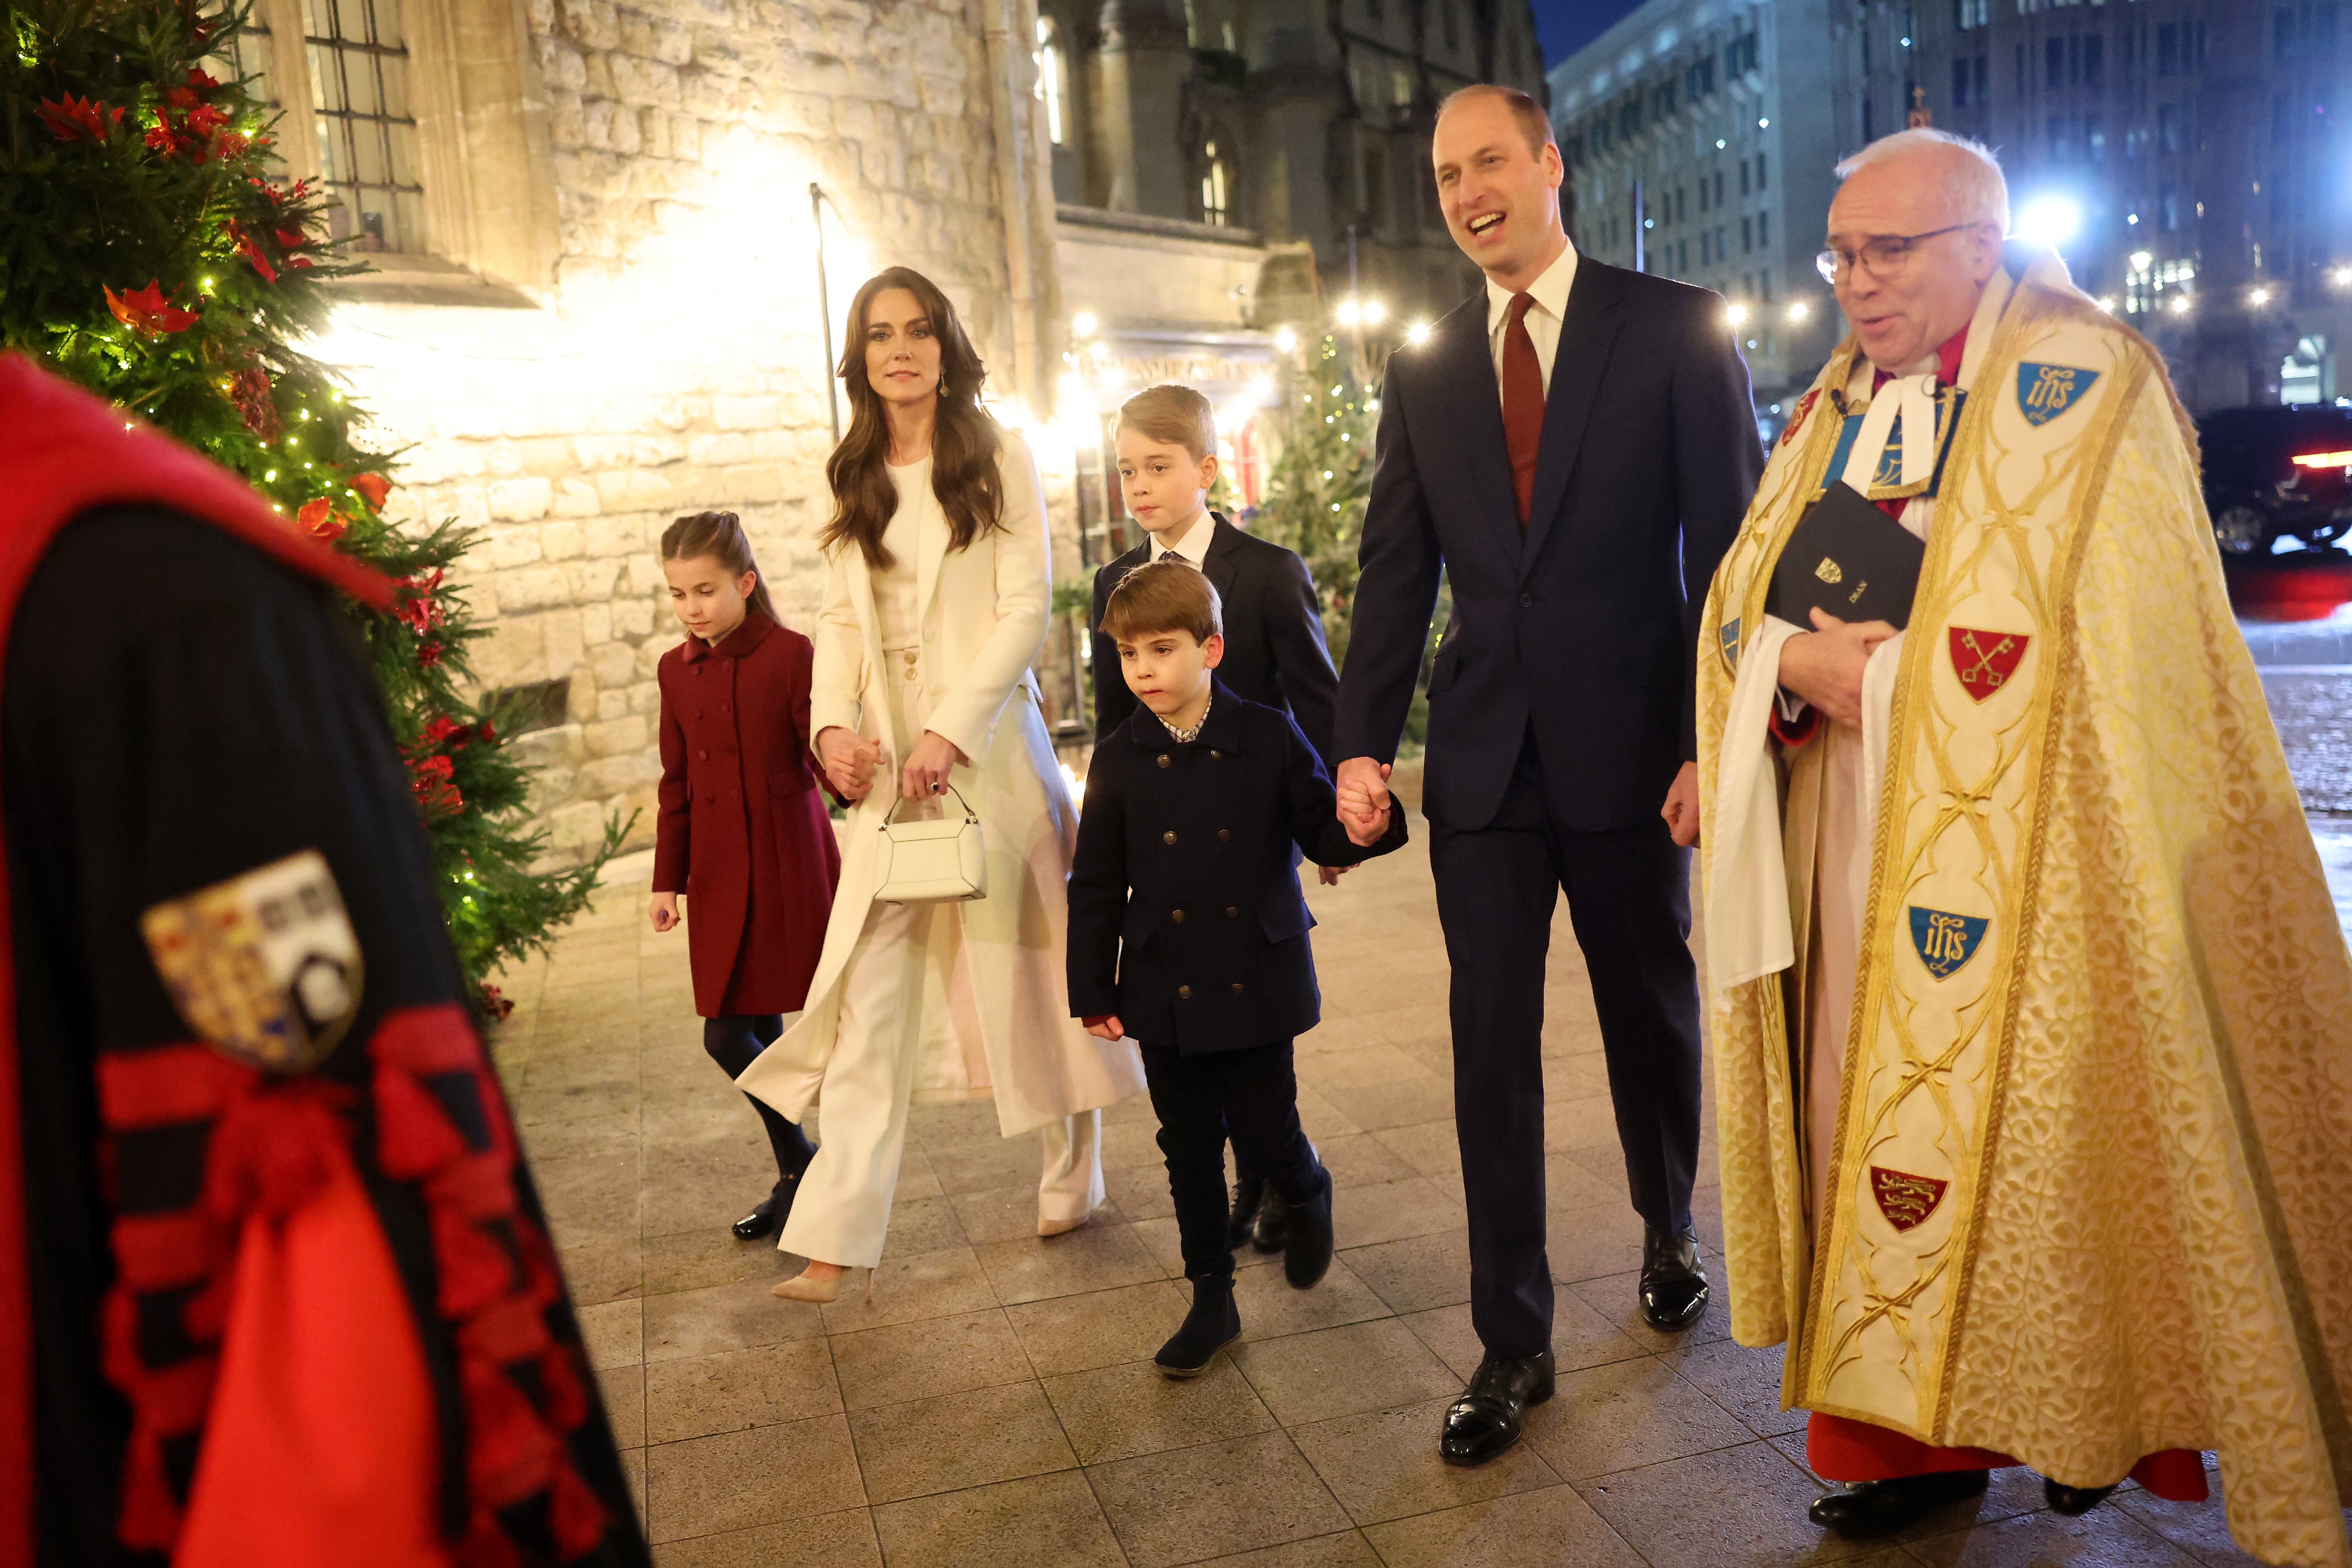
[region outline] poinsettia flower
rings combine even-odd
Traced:
[[[185,79],[188,87],[206,95],[220,87],[221,83],[199,68],[191,68]]]
[[[152,279],[145,289],[118,294],[110,288],[103,288],[111,312],[123,324],[148,335],[184,331],[199,319],[201,311],[182,310],[172,305],[161,290],[158,279]]]
[[[209,105],[199,105],[188,110],[184,118],[188,130],[195,135],[209,137],[229,123],[229,117],[223,110]]]
[[[348,522],[332,514],[331,504],[324,497],[307,502],[296,514],[298,523],[313,535],[327,542],[332,542],[348,531]]]
[[[225,159],[243,156],[249,149],[251,144],[248,139],[240,132],[226,131],[215,137],[214,149],[216,154]]]
[[[143,140],[146,146],[168,157],[176,153],[184,144],[184,139],[176,133],[170,125],[160,121],[145,133]]]
[[[103,142],[109,130],[119,124],[123,113],[121,109],[108,110],[99,101],[68,94],[60,100],[43,100],[39,106],[39,116],[56,137],[68,141],[85,133],[94,142]]]
[[[367,500],[371,508],[381,510],[386,501],[391,485],[381,474],[367,471],[353,477],[350,481],[350,488]]]
[[[278,279],[278,272],[266,258],[250,235],[236,223],[227,225],[227,232],[257,273],[267,282],[274,284]]]
[[[310,244],[310,237],[300,228],[278,228],[274,231],[274,237],[281,248],[291,251]]]
[[[462,795],[454,784],[454,764],[446,756],[430,756],[411,761],[412,790],[420,807],[427,816],[455,816],[464,809]]]

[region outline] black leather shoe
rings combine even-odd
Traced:
[[[1817,1499],[1808,1510],[1811,1521],[1843,1537],[1861,1539],[1888,1534],[1909,1526],[1943,1507],[1982,1494],[1990,1482],[1988,1470],[1956,1470],[1885,1480],[1856,1482]]]
[[[1652,1328],[1669,1332],[1685,1330],[1701,1319],[1709,1298],[1709,1287],[1692,1232],[1669,1233],[1645,1225],[1645,1239],[1638,1291],[1642,1317]]]
[[[1238,1173],[1233,1192],[1227,1233],[1228,1250],[1236,1250],[1252,1242],[1254,1231],[1261,1225],[1266,1185],[1262,1176],[1244,1172]]]
[[[1486,1357],[1463,1394],[1446,1411],[1440,1446],[1441,1458],[1449,1465],[1469,1467],[1485,1463],[1514,1447],[1523,1434],[1526,1410],[1549,1399],[1555,1391],[1554,1358],[1549,1351],[1536,1356],[1510,1358]]]
[[[1270,1184],[1265,1184],[1262,1204],[1257,1208],[1251,1232],[1251,1244],[1255,1251],[1264,1256],[1284,1252],[1287,1245],[1289,1234],[1289,1209]]]
[[[2053,1510],[2066,1517],[2078,1517],[2088,1512],[2117,1489],[2115,1485],[2087,1488],[2070,1487],[2045,1477],[2044,1481],[2045,1499]]]
[[[1293,1289],[1307,1289],[1318,1283],[1328,1271],[1334,1251],[1333,1183],[1328,1169],[1317,1169],[1318,1190],[1302,1204],[1284,1204],[1287,1231],[1283,1260],[1286,1279]]]
[[[1240,1324],[1230,1278],[1194,1276],[1192,1304],[1181,1328],[1158,1352],[1154,1363],[1165,1376],[1188,1379],[1205,1371],[1219,1352],[1239,1336]]]
[[[779,1232],[788,1217],[798,1185],[799,1173],[779,1180],[767,1196],[751,1213],[733,1224],[732,1234],[739,1239],[749,1241],[763,1239]]]

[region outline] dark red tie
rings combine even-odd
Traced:
[[[1531,293],[1520,292],[1512,296],[1502,355],[1502,397],[1503,417],[1520,521],[1524,529],[1529,520],[1544,417],[1545,390],[1539,362],[1524,318],[1534,302]]]

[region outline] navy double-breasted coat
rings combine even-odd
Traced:
[[[822,949],[840,864],[838,844],[826,812],[808,733],[813,655],[811,640],[753,612],[716,647],[692,637],[663,656],[658,667],[661,762],[654,890],[686,893],[688,936],[697,1012],[704,1017],[801,1010]]]
[[[1072,1011],[1081,1018],[1117,1014],[1128,1037],[1192,1055],[1278,1043],[1311,1028],[1319,1019],[1319,998],[1307,932],[1314,924],[1293,861],[1293,845],[1320,865],[1349,866],[1393,849],[1406,841],[1402,810],[1393,812],[1387,837],[1370,847],[1354,845],[1335,815],[1335,788],[1315,752],[1289,714],[1239,698],[1219,682],[1197,739],[1179,743],[1149,709],[1141,708],[1097,746],[1090,766],[1069,890],[1068,975]]]

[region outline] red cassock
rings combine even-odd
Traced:
[[[688,935],[697,1011],[703,1017],[794,1012],[802,1008],[820,955],[839,870],[839,847],[825,808],[809,732],[813,644],[755,611],[716,647],[691,637],[659,661],[661,780],[653,890],[687,894]]]

